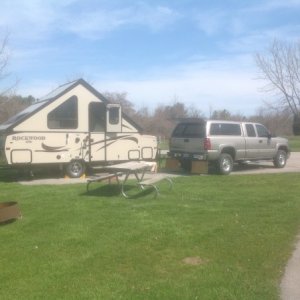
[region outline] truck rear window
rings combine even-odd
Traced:
[[[193,138],[191,137],[198,138],[204,138],[205,136],[205,124],[197,123],[182,123],[178,125],[177,126],[174,130],[172,136],[175,137],[186,137]]]
[[[239,124],[221,123],[212,123],[210,129],[210,135],[224,135],[237,136],[241,136],[241,128]]]

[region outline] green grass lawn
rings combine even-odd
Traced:
[[[289,136],[287,137],[289,141],[289,145],[291,149],[291,151],[298,152],[300,151],[300,136]]]
[[[173,191],[168,191],[166,186],[161,187],[161,196],[155,200],[149,195],[134,199],[127,200],[117,195],[117,186],[93,185],[91,195],[85,194],[85,184],[60,186],[24,186],[10,182],[0,183],[0,202],[17,200],[24,218],[15,222],[0,226],[0,299],[187,299],[278,299],[280,281],[284,267],[293,249],[293,245],[300,226],[300,174],[280,174],[276,175],[208,176],[176,177]],[[185,258],[191,258],[192,264],[187,264]]]

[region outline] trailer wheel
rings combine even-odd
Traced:
[[[72,178],[78,178],[82,176],[85,172],[86,168],[84,161],[78,160],[74,160],[67,164],[67,165],[65,170],[67,175]]]

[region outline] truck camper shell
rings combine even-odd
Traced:
[[[68,175],[72,177],[78,177],[83,174],[87,165],[102,164],[131,160],[154,160],[157,152],[157,140],[155,136],[143,135],[141,127],[123,113],[120,105],[111,103],[107,99],[84,80],[80,79],[61,86],[0,125],[0,156],[8,165],[17,166],[31,166],[41,164],[58,164],[64,167]]]

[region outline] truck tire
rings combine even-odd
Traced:
[[[78,160],[74,160],[67,164],[67,165],[65,170],[68,177],[69,176],[71,178],[78,178],[82,176],[85,172],[86,166],[84,162],[85,161]]]
[[[226,153],[222,153],[219,158],[218,161],[218,169],[220,174],[222,175],[226,175],[230,174],[233,168],[233,159],[231,155]]]
[[[278,168],[282,168],[286,165],[287,159],[287,153],[283,150],[278,150],[275,157],[274,156],[274,160],[273,162],[275,167]]]

